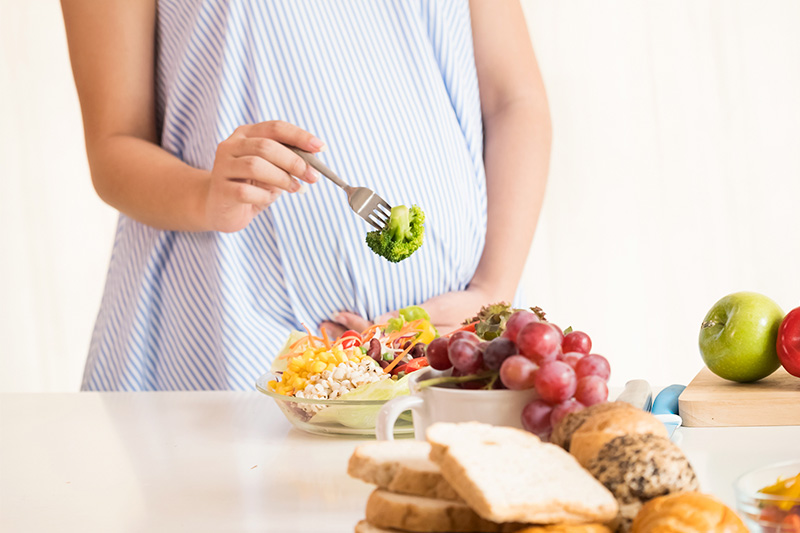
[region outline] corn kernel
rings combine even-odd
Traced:
[[[312,364],[311,371],[316,374],[323,372],[327,367],[326,363],[323,361],[317,361]]]

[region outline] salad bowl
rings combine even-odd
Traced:
[[[737,510],[739,514],[745,521],[750,531],[756,533],[800,533],[800,459],[768,465],[748,472],[739,477],[734,484]]]
[[[271,390],[267,383],[277,378],[272,372],[263,375],[256,381],[256,390],[272,398],[292,425],[301,430],[313,434],[333,436],[343,436],[375,438],[376,420],[381,409],[393,395],[391,391],[372,388],[368,395],[356,390],[338,399],[316,399],[282,395]],[[394,426],[394,436],[413,436],[413,427],[409,413],[402,413]]]

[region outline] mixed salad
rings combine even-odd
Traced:
[[[777,501],[763,506],[759,519],[762,523],[773,524],[780,524],[779,528],[764,528],[765,531],[774,531],[774,533],[800,533],[800,505],[795,504],[800,498],[800,472],[796,476],[784,479],[778,479],[775,484],[762,488],[759,492],[768,495],[787,499],[783,501]]]
[[[388,400],[408,392],[407,375],[428,365],[424,347],[439,336],[427,312],[417,305],[401,309],[398,317],[390,320],[385,324],[374,325],[362,332],[348,331],[332,341],[323,328],[321,337],[309,332],[292,332],[284,348],[274,361],[270,371],[277,377],[266,384],[269,390],[282,396],[320,400]],[[336,420],[337,410],[334,405],[308,402],[297,406],[306,420],[324,415],[346,425],[354,425],[352,420]]]

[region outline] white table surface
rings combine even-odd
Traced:
[[[355,523],[362,518],[370,486],[345,475],[348,456],[360,441],[309,435],[292,428],[272,400],[256,392],[0,394],[0,532],[42,531],[208,531],[351,532]],[[677,438],[698,474],[703,489],[733,505],[732,481],[741,473],[770,462],[800,458],[800,426],[745,428],[681,428]]]

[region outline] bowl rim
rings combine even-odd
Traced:
[[[738,476],[733,483],[734,489],[740,499],[756,499],[760,501],[777,502],[787,502],[800,504],[800,498],[794,498],[783,496],[767,494],[759,491],[754,491],[746,490],[741,486],[745,478],[758,472],[765,470],[794,466],[798,468],[797,474],[800,474],[800,460],[796,459],[784,461],[769,464],[750,470]]]
[[[293,396],[289,396],[270,391],[266,385],[268,381],[276,377],[276,374],[272,372],[266,372],[256,380],[256,389],[260,392],[276,400],[313,405],[340,405],[363,406],[378,406],[384,404],[390,400],[359,400],[337,399],[326,399],[304,398]]]

